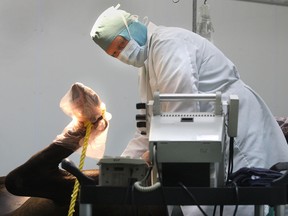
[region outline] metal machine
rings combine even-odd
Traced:
[[[221,93],[211,94],[163,94],[155,93],[154,100],[149,102],[147,108],[147,115],[149,134],[149,144],[150,158],[153,164],[157,169],[158,176],[164,186],[177,186],[180,182],[187,186],[198,187],[218,187],[224,184],[224,154],[226,146],[226,130],[225,123],[229,125],[228,132],[229,136],[237,136],[238,106],[239,102],[237,96],[231,95],[228,104],[228,115],[231,120],[227,122],[226,116],[223,111],[223,104],[221,98]],[[161,103],[169,101],[178,102],[184,100],[192,100],[201,101],[203,100],[214,101],[214,112],[171,113],[165,113],[161,112]]]
[[[231,95],[228,103],[222,101],[220,92],[215,94],[160,94],[156,92],[154,95],[154,100],[149,102],[142,107],[146,109],[146,115],[141,115],[135,119],[142,120],[136,124],[141,127],[146,127],[146,131],[142,131],[149,134],[149,143],[150,159],[154,167],[154,175],[152,174],[154,184],[157,169],[157,188],[160,182],[163,186],[177,186],[181,183],[187,186],[196,187],[220,187],[224,185],[224,165],[226,146],[226,136],[227,128],[229,137],[237,137],[238,107],[239,102],[237,96]],[[139,181],[144,178],[147,167],[146,163],[141,159],[136,159],[118,157],[114,158],[104,158],[99,161],[100,177],[100,185],[119,186],[128,185],[130,180]],[[214,105],[214,110],[210,112],[170,113],[165,113],[161,111],[162,102],[181,102],[188,101],[196,102],[212,102]],[[146,191],[152,188],[141,188],[141,185],[137,183],[138,189]],[[224,107],[229,109],[224,110]]]
[[[121,157],[105,157],[101,159],[100,159],[98,163],[99,167],[99,185],[102,186],[129,186],[136,181],[142,180],[145,176],[147,172],[147,165],[145,161],[141,159],[136,159]]]

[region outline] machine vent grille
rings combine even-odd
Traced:
[[[211,113],[185,113],[187,114],[183,113],[164,113],[166,114],[161,114],[161,117],[215,117],[215,114]]]

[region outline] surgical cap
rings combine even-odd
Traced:
[[[123,10],[119,10],[118,5],[115,7],[113,6],[105,10],[97,19],[90,33],[90,35],[96,44],[98,44],[105,52],[111,43],[120,32],[126,27],[123,19],[125,19],[128,26],[135,18],[136,17],[132,15]]]

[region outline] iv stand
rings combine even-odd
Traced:
[[[197,0],[192,0],[192,31],[196,33],[197,29]],[[172,0],[174,3],[177,3],[181,0]]]
[[[192,31],[196,33],[197,29],[197,0],[192,0],[192,14],[193,18],[192,23]]]

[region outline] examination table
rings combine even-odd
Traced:
[[[67,215],[68,207],[58,206],[52,201],[44,198],[24,197],[14,196],[7,191],[4,185],[5,176],[0,177],[0,215],[2,216],[6,215],[15,216],[19,215],[26,216],[30,216],[39,215],[43,216],[48,215],[58,216],[63,215]],[[138,194],[141,192],[135,192],[136,195],[133,201],[131,195],[127,196],[127,189],[123,188],[104,188],[84,184],[81,188],[80,199],[81,207],[81,211],[88,215],[91,208],[90,204],[97,202],[98,204],[105,203],[110,205],[113,203],[118,203],[122,200],[123,196],[126,196],[126,201],[135,204],[147,204],[151,203],[156,204],[162,202],[160,195],[162,196],[159,190],[149,194]],[[256,210],[261,211],[260,207],[263,203],[268,203],[272,205],[287,204],[288,202],[286,185],[281,185],[281,184],[272,188],[267,188],[261,191],[259,188],[241,188],[240,194],[242,194],[239,198],[239,204],[252,204],[256,205]],[[234,205],[235,191],[233,188],[224,188],[219,190],[206,188],[194,188],[192,190],[202,204],[229,204]],[[172,198],[174,204],[187,204],[191,202],[188,197],[182,196],[184,192],[176,188],[165,188],[164,191],[167,197],[166,202],[170,205]],[[275,117],[286,138],[288,141],[288,118],[284,117]],[[209,190],[210,196],[205,201],[201,190]],[[213,200],[215,196],[222,197],[216,202]],[[253,200],[258,193],[259,198],[256,203]],[[270,197],[268,202],[264,201],[265,197]],[[163,212],[163,208],[160,208],[158,213]],[[248,199],[241,199],[243,194],[243,198],[247,195]],[[255,196],[249,196],[253,193]],[[76,215],[79,213],[75,211]]]

